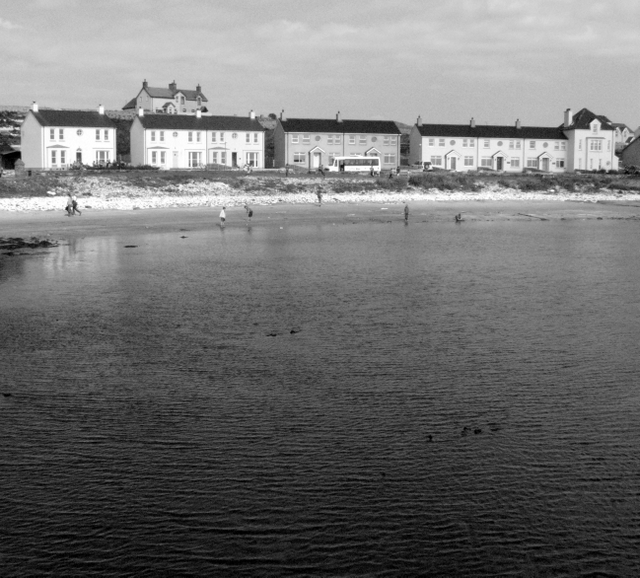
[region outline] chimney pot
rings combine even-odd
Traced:
[[[143,117],[144,115],[144,109],[141,107],[139,107],[138,110],[138,115],[139,117]]]
[[[342,123],[342,120],[340,111],[338,111],[336,115],[336,122],[341,123]]]
[[[476,123],[474,118],[473,116],[470,120],[470,126],[471,128],[475,128],[476,127]]]
[[[202,109],[198,108],[196,110],[196,118],[201,118],[201,110]]]
[[[418,127],[422,127],[423,125],[421,116],[420,115],[417,117],[417,121],[416,123]]]
[[[148,87],[148,83],[146,79],[144,79],[142,84],[144,89],[146,89]]]
[[[101,104],[99,104],[98,108],[98,112],[100,115],[104,115],[104,106]]]
[[[257,117],[256,116],[254,110],[252,109],[249,114],[249,118],[253,120]]]
[[[521,124],[520,119],[517,119],[515,125],[516,129],[521,129]]]
[[[32,106],[32,111],[34,112],[38,112],[38,105],[36,101],[33,101]]]
[[[280,116],[280,120],[282,121],[286,121],[287,120],[284,112],[284,109],[282,109]]]
[[[572,112],[571,108],[567,108],[565,111],[564,116],[564,126],[565,128],[569,127],[572,123],[573,119],[572,116]]]

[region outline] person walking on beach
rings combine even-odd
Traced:
[[[404,211],[404,217],[405,223],[408,223],[409,217],[409,208],[408,204],[405,204]]]
[[[226,207],[223,206],[219,216],[220,218],[220,224],[221,228],[224,228],[225,226],[226,215],[225,211]]]
[[[286,163],[285,168],[285,176],[288,177],[289,175],[290,168],[288,163],[287,165]]]
[[[322,175],[323,179],[324,179],[326,175],[325,174],[325,170],[323,164],[321,163],[318,168],[318,172]]]
[[[244,207],[245,210],[247,215],[248,220],[247,223],[249,227],[251,224],[251,219],[253,215],[253,210],[247,205],[249,204],[245,204]]]
[[[78,204],[76,195],[75,194],[71,197],[72,201],[72,214],[76,215],[74,214],[77,212],[81,217],[81,212],[78,208]]]
[[[318,200],[319,206],[321,206],[322,205],[322,201],[323,193],[321,188],[319,186],[316,192],[316,193]]]
[[[73,198],[70,192],[67,197],[67,202],[66,206],[67,216],[71,217],[72,215],[73,217]]]

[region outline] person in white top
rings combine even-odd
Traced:
[[[219,216],[220,217],[221,227],[224,227],[225,225],[226,216],[225,209],[226,207],[223,206]]]

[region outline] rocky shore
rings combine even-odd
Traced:
[[[447,191],[407,186],[399,190],[371,189],[371,179],[350,179],[351,190],[362,183],[362,190],[341,191],[339,179],[298,178],[274,178],[248,177],[242,179],[242,187],[236,187],[224,182],[196,180],[180,184],[168,183],[161,187],[147,188],[100,177],[88,177],[80,179],[75,179],[64,186],[50,189],[45,196],[0,198],[0,211],[20,212],[29,211],[63,211],[66,204],[66,195],[70,192],[77,196],[81,210],[99,211],[106,210],[129,210],[154,208],[223,206],[232,207],[249,203],[254,205],[297,204],[308,204],[317,202],[317,191],[322,191],[323,203],[393,203],[423,201],[431,202],[480,201],[567,201],[588,202],[617,201],[640,203],[640,194],[636,192],[605,189],[577,192],[553,188],[537,191],[523,191],[493,183],[485,185],[479,191]]]

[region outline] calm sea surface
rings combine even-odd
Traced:
[[[640,225],[634,221],[499,222],[379,223],[269,227],[85,238],[35,256],[0,258],[0,573],[1,577],[47,576],[375,576],[640,576]]]

